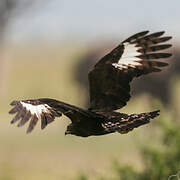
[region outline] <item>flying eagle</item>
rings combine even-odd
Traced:
[[[27,131],[28,134],[33,130],[39,120],[41,120],[41,129],[44,129],[47,125],[55,120],[55,118],[64,115],[70,118],[71,122],[67,127],[65,134],[72,134],[78,136],[86,137],[94,135],[103,135],[116,132],[123,134],[128,132],[142,125],[149,123],[151,118],[152,119],[159,115],[159,110],[151,112],[136,114],[125,114],[114,111],[125,106],[130,97],[130,82],[136,77],[154,72],[160,72],[162,67],[167,66],[168,63],[155,60],[157,59],[170,57],[171,53],[158,52],[171,47],[171,44],[163,43],[173,38],[169,36],[162,36],[165,31],[148,34],[150,31],[143,31],[132,36],[125,40],[109,53],[102,58],[98,62],[88,74],[90,90],[90,107],[87,109],[83,109],[57,100],[45,98],[28,100],[14,101],[11,104],[14,108],[8,113],[12,114],[17,113],[11,122],[13,124],[19,120],[18,127],[22,126],[29,121],[30,121]]]

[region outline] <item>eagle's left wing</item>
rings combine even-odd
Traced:
[[[172,55],[169,53],[160,53],[157,51],[166,49],[172,46],[169,44],[162,44],[172,38],[169,36],[162,37],[165,31],[155,33],[148,35],[148,31],[143,31],[132,36],[127,39],[105,56],[96,64],[94,68],[89,74],[90,98],[90,109],[98,111],[110,111],[118,109],[123,107],[130,98],[130,83],[134,77],[136,77],[153,72],[158,72],[162,70],[160,68],[168,65],[167,63],[154,60],[161,58],[167,58]]]
[[[14,101],[10,104],[13,106],[13,110],[12,108],[9,113],[12,114],[16,114],[12,120],[11,123],[13,124],[17,122],[18,120],[18,127],[20,127],[27,123],[29,120],[29,125],[26,133],[30,133],[34,128],[39,120],[41,120],[41,129],[43,129],[50,123],[54,121],[56,117],[60,117],[63,114],[69,118],[71,119],[71,121],[75,123],[79,121],[83,121],[87,119],[87,117],[91,117],[96,115],[95,114],[72,105],[56,100],[54,99],[43,98],[39,99],[34,99],[28,100]]]

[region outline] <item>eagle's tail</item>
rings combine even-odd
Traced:
[[[158,110],[154,111],[145,113],[135,114],[129,114],[127,120],[126,118],[126,123],[124,123],[124,124],[118,131],[119,133],[124,134],[128,133],[128,132],[133,130],[133,129],[148,123],[150,122],[150,119],[154,119],[155,117],[159,116],[159,114],[160,110]]]
[[[103,123],[103,126],[106,132],[112,133],[113,132],[118,132],[122,134],[128,133],[128,132],[133,130],[133,129],[148,123],[150,122],[150,119],[152,119],[158,116],[160,111],[158,110],[156,111],[151,112],[136,114],[127,114],[115,112],[108,114],[108,122]]]

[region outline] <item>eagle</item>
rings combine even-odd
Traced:
[[[29,125],[27,129],[27,133],[31,133],[39,119],[41,122],[41,129],[43,129],[49,124],[55,120],[55,118],[64,115],[68,117],[72,122],[67,127],[65,134],[70,134],[83,137],[104,135],[117,132],[123,134],[133,130],[133,129],[148,123],[154,118],[158,116],[160,111],[158,110],[150,112],[135,114],[127,114],[118,112],[117,110],[125,106],[130,99],[130,82],[136,77],[155,72],[160,72],[162,68],[168,65],[168,63],[158,60],[168,58],[173,54],[162,51],[171,47],[173,45],[165,43],[173,37],[169,36],[163,36],[164,31],[149,34],[149,31],[143,31],[131,36],[122,42],[109,53],[98,61],[88,75],[89,83],[90,105],[89,109],[85,109],[68,104],[58,100],[47,98],[14,101],[10,104],[14,107],[8,112],[11,114],[15,114],[15,115],[11,122],[13,124],[18,122],[17,126],[20,127],[24,125],[29,121]]]

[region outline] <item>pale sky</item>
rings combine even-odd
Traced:
[[[146,30],[157,31],[166,30],[169,34],[174,36],[178,39],[180,39],[180,0],[130,0],[93,0],[89,1],[85,0],[49,0],[51,1],[44,0],[45,3],[41,6],[40,4],[36,9],[31,8],[16,19],[14,23],[11,24],[11,39],[16,40],[39,39],[49,39],[70,40],[71,38],[89,40],[87,39],[105,38],[109,39],[109,37],[125,37],[139,31]]]

